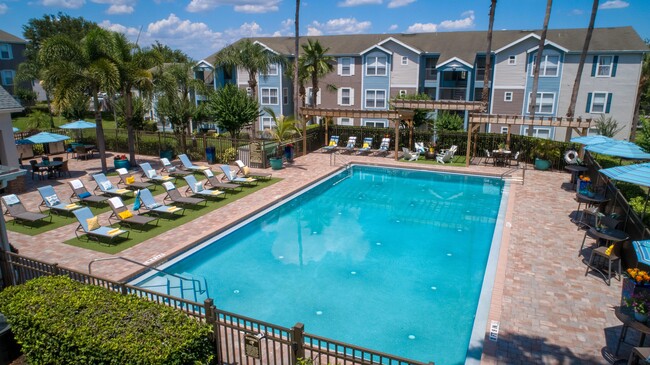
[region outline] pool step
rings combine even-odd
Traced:
[[[143,285],[141,285],[142,288],[173,296],[184,299],[191,300],[197,302],[202,302],[209,297],[205,278],[197,278],[188,273],[183,273],[179,275],[173,275],[157,276],[150,279]]]

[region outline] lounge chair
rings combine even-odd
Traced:
[[[185,194],[191,192],[192,195],[205,197],[208,198],[222,198],[226,195],[224,191],[216,190],[205,189],[203,186],[204,182],[198,182],[193,175],[189,175],[184,177],[184,178],[187,183],[188,187]]]
[[[366,137],[365,139],[364,137],[363,143],[361,148],[357,150],[357,154],[360,155],[364,154],[368,152],[372,149],[372,145],[373,139],[372,137]]]
[[[128,239],[130,232],[122,229],[99,225],[98,218],[94,216],[88,207],[82,207],[84,208],[78,209],[73,212],[79,223],[79,225],[75,230],[75,234],[77,238],[80,238],[80,233],[83,232],[89,240],[94,239],[99,242],[101,238],[105,238],[109,240],[109,244],[115,238],[126,234]]]
[[[415,145],[415,152],[424,153],[426,153],[427,150],[424,145],[424,142],[416,142]]]
[[[157,173],[155,169],[147,162],[139,164],[139,165],[143,172],[143,176],[147,178],[150,181],[156,183],[162,183],[166,181],[172,180],[173,178],[169,176],[163,176]]]
[[[173,165],[167,158],[160,158],[161,163],[163,166],[162,170],[161,168],[161,172],[166,172],[171,176],[179,177],[183,177],[187,175],[192,173],[191,171],[187,171],[179,169],[178,167]]]
[[[242,190],[243,188],[242,184],[226,183],[220,182],[216,177],[212,171],[212,170],[207,169],[203,171],[203,172],[207,179],[206,185],[207,183],[213,188],[223,189],[227,191],[231,190],[235,190],[237,189]]]
[[[94,204],[104,202],[109,198],[102,196],[94,195],[90,193],[79,179],[75,179],[68,182],[68,183],[71,188],[73,192],[70,198],[72,200],[76,199],[86,203],[92,203]]]
[[[45,219],[49,216],[51,221],[51,215],[47,215],[40,213],[28,212],[18,197],[14,194],[10,194],[2,197],[2,201],[7,209],[4,214],[13,217],[14,224],[17,223],[21,223],[25,224],[29,222],[30,223]]]
[[[108,203],[112,210],[112,214],[108,217],[109,225],[111,222],[111,218],[116,218],[120,223],[128,226],[133,225],[143,226],[152,222],[156,220],[156,226],[157,224],[158,218],[148,217],[133,214],[124,204],[120,197],[115,197],[109,198]]]
[[[139,198],[142,203],[140,207],[145,209],[149,213],[154,215],[167,214],[172,215],[179,212],[183,216],[185,208],[178,207],[174,206],[170,206],[162,204],[156,202],[151,192],[147,189],[140,190]]]
[[[374,155],[383,155],[385,156],[388,152],[388,151],[390,144],[390,139],[389,137],[385,137],[384,139],[383,137],[379,148],[377,151],[375,151]]]
[[[187,197],[183,197],[172,182],[167,181],[162,184],[166,190],[167,194],[163,199],[163,203],[167,200],[178,204],[187,205],[196,205],[203,202],[207,205],[207,200],[200,198]]]
[[[155,185],[147,182],[139,182],[135,181],[135,177],[131,172],[130,174],[126,168],[117,168],[116,171],[121,179],[117,184],[118,187],[121,184],[125,185],[125,189],[136,190],[147,189],[153,185],[155,189]]]
[[[91,175],[97,184],[97,186],[95,190],[99,189],[103,195],[117,196],[125,196],[128,194],[133,194],[133,192],[127,189],[118,188],[113,185],[103,173],[99,173]]]
[[[191,171],[201,171],[209,168],[208,166],[204,166],[196,165],[192,164],[192,163],[186,154],[180,154],[182,155],[178,155],[178,157],[182,164],[184,169]]]
[[[436,161],[439,163],[446,164],[444,163],[451,162],[453,155],[454,152],[450,149],[443,154],[438,154],[436,157]]]
[[[232,172],[229,165],[220,165],[221,170],[223,171],[223,175],[222,180],[224,179],[228,182],[246,185],[253,185],[257,184],[257,180],[253,178],[249,177],[237,177],[235,173]]]
[[[403,152],[403,156],[404,160],[410,161],[414,161],[418,160],[420,152],[411,152],[408,148],[404,147],[402,148]]]
[[[244,177],[252,177],[260,179],[271,179],[272,175],[271,173],[254,172],[250,170],[251,169],[240,160],[236,160],[235,162],[240,170],[236,174],[240,174]]]
[[[358,138],[355,136],[350,136],[347,143],[345,147],[339,149],[340,151],[340,153],[344,153],[348,152],[351,153],[355,151],[356,139]]]
[[[69,202],[65,202],[60,199],[51,185],[41,187],[37,188],[42,198],[42,203],[38,206],[40,211],[43,206],[49,209],[51,213],[57,214],[62,213],[69,213],[76,209],[81,208],[81,205],[74,203]]]
[[[330,140],[327,146],[322,147],[322,150],[326,152],[330,152],[334,151],[337,147],[339,140],[339,136],[332,136],[331,135]]]

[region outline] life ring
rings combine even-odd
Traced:
[[[569,164],[577,164],[578,162],[578,152],[574,150],[569,150],[565,152],[564,157],[565,162]]]

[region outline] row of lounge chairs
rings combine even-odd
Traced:
[[[332,152],[337,151],[341,153],[355,153],[359,155],[370,153],[373,155],[385,155],[388,153],[391,140],[389,137],[383,138],[378,149],[374,150],[372,149],[373,137],[365,137],[360,148],[356,147],[357,136],[350,136],[346,145],[342,147],[338,146],[339,140],[339,136],[331,136],[328,145],[321,148],[322,152]]]

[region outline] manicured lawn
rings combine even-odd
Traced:
[[[423,157],[421,157],[416,161],[410,161],[413,163],[432,165],[447,166],[465,166],[465,162],[466,160],[465,156],[458,156],[458,155],[453,157],[452,161],[444,164],[438,163],[435,159],[427,160]]]
[[[209,200],[206,207],[202,203],[198,206],[191,209],[186,209],[183,216],[178,216],[172,219],[168,219],[167,215],[158,221],[158,226],[147,225],[141,232],[140,227],[132,228],[124,228],[130,231],[129,239],[115,239],[113,243],[109,244],[105,242],[99,243],[95,241],[88,241],[84,235],[81,239],[76,238],[63,242],[65,243],[74,246],[110,254],[115,254],[181,225],[189,222],[205,214],[257,191],[280,181],[280,178],[274,178],[267,181],[260,181],[256,187],[246,187],[242,190],[232,194],[228,193],[226,199],[214,200]],[[114,224],[113,227],[117,228],[120,224]]]

